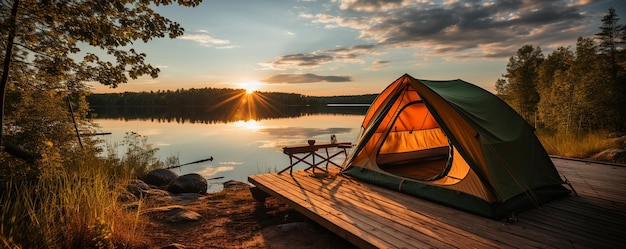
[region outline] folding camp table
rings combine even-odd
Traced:
[[[342,166],[332,161],[332,159],[340,155],[347,156],[347,149],[352,147],[352,144],[348,142],[339,142],[341,143],[336,143],[313,145],[290,147],[284,147],[282,152],[290,157],[290,165],[277,173],[280,174],[289,169],[291,175],[293,171],[293,167],[299,163],[303,163],[309,166],[305,171],[311,169],[314,174],[316,167],[326,173],[330,164],[334,165],[338,167]],[[337,148],[340,150],[332,154],[329,151],[330,148]],[[326,162],[326,170],[318,167]],[[325,153],[318,153],[319,149],[323,149]],[[316,163],[316,157],[322,160]]]

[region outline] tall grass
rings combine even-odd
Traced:
[[[59,165],[57,161],[44,159],[38,162],[39,174],[36,180],[27,181],[9,176],[0,177],[0,189],[4,189],[0,198],[0,248],[137,248],[147,244],[143,241],[144,221],[140,215],[142,204],[140,199],[138,209],[127,210],[118,200],[120,192],[115,189],[124,188],[131,179],[138,177],[149,169],[164,164],[153,158],[156,150],[150,146],[146,146],[144,138],[135,134],[129,138],[139,142],[131,146],[123,157],[119,158],[108,157],[104,158],[97,156],[96,149],[89,149],[67,154],[72,157],[65,161],[64,165]]]
[[[587,158],[597,153],[606,149],[615,148],[619,146],[616,141],[610,138],[610,134],[607,132],[597,131],[599,132],[593,132],[582,134],[572,134],[554,133],[538,132],[537,135],[542,144],[549,154],[559,156],[579,158]]]
[[[117,201],[117,192],[113,191],[115,184],[103,168],[96,165],[91,165],[78,171],[72,171],[57,169],[48,169],[44,171],[36,184],[14,181],[7,183],[8,195],[3,198],[1,203],[0,212],[5,219],[0,223],[0,241],[6,246],[13,248],[129,248],[141,243],[141,237],[143,229],[141,220],[138,214],[139,210],[130,211],[123,208]]]

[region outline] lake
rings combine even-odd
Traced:
[[[178,174],[197,173],[207,178],[224,177],[218,180],[209,180],[209,192],[221,191],[223,181],[232,180],[246,182],[249,175],[279,171],[289,165],[289,157],[282,153],[282,148],[288,146],[305,145],[309,139],[314,139],[320,143],[329,143],[331,135],[336,135],[338,142],[353,142],[360,131],[360,125],[368,107],[316,108],[286,107],[273,117],[269,116],[257,117],[248,115],[248,118],[236,120],[226,115],[217,115],[224,118],[215,118],[215,115],[199,115],[203,110],[194,110],[192,115],[181,111],[172,111],[148,109],[96,110],[97,115],[94,121],[100,125],[102,132],[111,132],[111,135],[100,136],[106,143],[111,144],[122,141],[126,132],[135,132],[147,138],[149,144],[159,149],[156,155],[162,162],[168,157],[177,156],[181,164],[214,157],[214,160],[180,167],[173,170]],[[293,169],[303,169],[306,165],[299,165]],[[343,157],[339,157],[337,163],[341,164]],[[116,153],[123,155],[123,148]]]

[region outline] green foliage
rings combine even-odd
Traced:
[[[534,120],[538,102],[539,102],[539,95],[537,91],[537,80],[539,67],[544,59],[540,47],[534,47],[531,45],[526,45],[519,49],[516,55],[510,58],[507,67],[507,73],[503,76],[507,78],[506,87],[500,85],[499,89],[506,89],[506,93],[498,93],[502,95],[506,95],[510,102],[509,103],[523,118],[530,122]]]
[[[87,1],[75,0],[58,1],[14,0],[0,3],[0,24],[2,28],[0,35],[0,45],[6,53],[1,55],[4,62],[0,87],[0,133],[0,141],[10,141],[35,152],[45,150],[44,146],[51,143],[60,149],[69,141],[66,130],[56,126],[68,126],[68,122],[60,119],[68,117],[67,113],[63,113],[58,108],[66,96],[71,96],[78,111],[79,122],[86,112],[84,97],[89,90],[83,82],[98,82],[113,87],[144,75],[157,77],[160,70],[145,62],[146,54],[134,50],[131,45],[135,42],[147,42],[154,38],[168,37],[173,38],[182,35],[184,30],[179,24],[164,17],[154,11],[153,6],[176,4],[191,7],[197,6],[202,0],[149,0],[145,1],[123,0],[110,1],[106,0]],[[20,140],[19,135],[34,136],[34,139]],[[42,156],[51,156],[48,160],[57,160],[53,152]],[[64,133],[50,136],[50,131],[59,131]],[[5,118],[4,112],[5,108],[12,112]],[[32,123],[37,122],[47,124],[33,127]],[[9,133],[7,140],[3,134],[6,129]],[[53,136],[60,143],[50,140]],[[47,117],[44,112],[51,112]],[[52,101],[48,107],[48,100]],[[13,96],[10,92],[13,87]]]
[[[14,58],[13,62],[19,64],[12,68],[15,74],[18,68],[27,67],[35,67],[52,75],[76,77],[78,81],[96,81],[113,87],[143,75],[157,77],[159,69],[145,63],[146,54],[135,51],[130,45],[138,41],[147,42],[154,38],[168,37],[172,39],[183,34],[183,29],[179,24],[160,15],[153,10],[151,6],[169,5],[175,2],[179,5],[193,7],[198,5],[202,0],[155,0],[147,1],[119,0],[113,1],[107,0],[85,1],[75,0],[53,1],[20,0],[16,26],[7,28],[16,30]],[[0,22],[8,25],[9,9],[3,4]],[[97,50],[80,53],[86,44]],[[107,56],[99,56],[98,50],[104,51]],[[83,60],[75,60],[81,56]]]
[[[5,53],[0,55],[4,63],[0,85],[0,138],[4,145],[13,144],[39,159],[26,161],[16,157],[20,153],[0,153],[0,215],[0,247],[15,248],[130,248],[140,233],[137,214],[123,210],[117,202],[116,191],[111,190],[130,178],[162,164],[154,158],[155,150],[141,136],[134,134],[127,136],[127,151],[123,158],[108,157],[104,159],[98,157],[102,150],[98,146],[98,141],[79,136],[76,132],[91,133],[96,127],[85,119],[88,110],[86,96],[89,90],[83,82],[94,81],[113,87],[144,75],[157,77],[159,70],[146,62],[146,54],[134,50],[131,45],[136,41],[147,42],[154,38],[168,37],[174,38],[184,34],[180,25],[156,13],[152,8],[156,6],[175,4],[192,7],[198,5],[202,0],[158,0],[136,1],[132,0],[58,1],[15,0],[0,2],[0,46]],[[78,131],[74,129],[73,117],[75,118]]]
[[[117,175],[129,176],[135,178],[140,178],[146,175],[149,171],[164,167],[164,163],[158,160],[155,155],[159,148],[154,148],[151,144],[147,143],[147,137],[138,134],[134,132],[127,132],[122,143],[126,148],[126,152],[117,168],[120,169],[114,174]]]
[[[581,38],[577,40],[575,51],[562,47],[555,50],[544,60],[539,48],[535,49],[530,45],[526,45],[519,49],[517,55],[510,58],[504,79],[498,79],[495,85],[498,95],[508,103],[535,127],[565,134],[599,130],[626,131],[626,119],[623,108],[626,104],[626,59],[625,40],[626,30],[623,25],[619,25],[614,9],[610,9],[609,14],[602,19],[603,25],[596,37],[600,44],[596,44],[593,38]]]

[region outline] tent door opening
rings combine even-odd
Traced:
[[[393,124],[385,131],[386,135],[378,153],[376,163],[383,170],[396,175],[422,180],[435,180],[443,176],[448,169],[452,159],[451,155],[452,150],[448,139],[426,106],[422,101],[415,101],[408,104],[401,108],[393,120]]]

